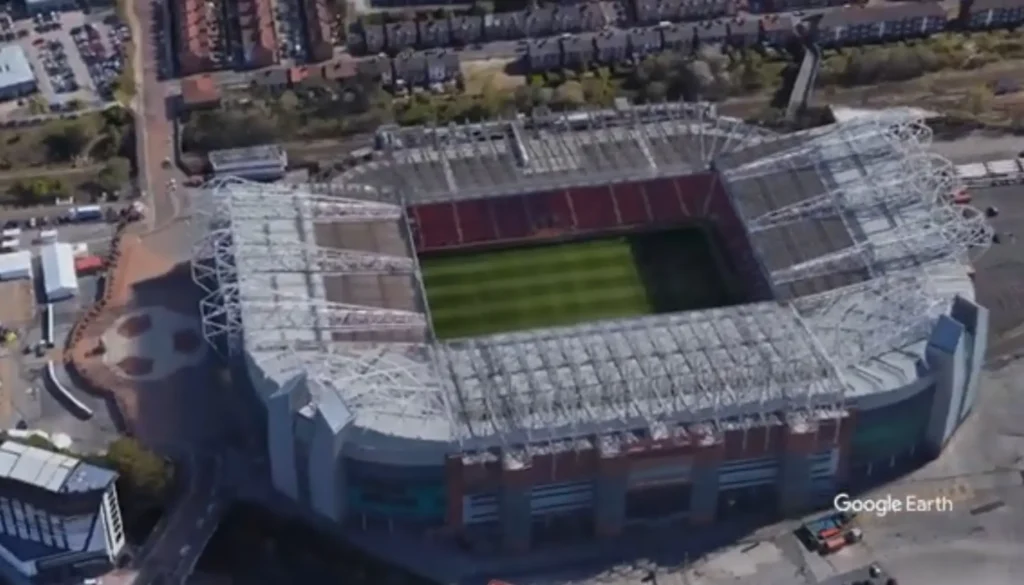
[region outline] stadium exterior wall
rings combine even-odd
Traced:
[[[332,521],[358,526],[377,521],[443,530],[449,534],[474,534],[472,541],[492,539],[506,551],[526,551],[557,528],[571,527],[574,535],[615,536],[628,524],[675,516],[698,524],[775,505],[783,513],[797,512],[811,503],[825,503],[836,491],[907,470],[907,466],[938,454],[973,407],[988,334],[988,310],[970,300],[956,296],[946,314],[938,319],[925,343],[909,349],[916,356],[916,380],[888,390],[849,397],[846,410],[804,429],[781,420],[766,427],[729,428],[710,444],[682,445],[651,441],[610,459],[585,452],[538,456],[521,469],[507,469],[496,463],[474,464],[448,446],[379,437],[334,410],[344,406],[321,401],[310,411],[309,394],[331,396],[311,388],[303,375],[280,387],[268,381],[251,359],[245,364],[255,391],[264,399],[268,414],[268,442],[273,482],[278,490]],[[422,452],[422,465],[408,465],[408,452]],[[349,421],[341,427],[329,421]]]

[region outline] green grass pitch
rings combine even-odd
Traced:
[[[606,319],[638,316],[728,304],[722,281],[703,230],[688,229],[650,234],[451,255],[421,257],[420,263],[435,332],[440,339],[448,339],[563,325]]]

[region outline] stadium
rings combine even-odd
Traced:
[[[938,453],[972,408],[986,346],[988,311],[976,303],[968,265],[993,239],[982,213],[951,201],[962,187],[950,162],[929,152],[931,133],[911,112],[895,111],[792,134],[779,134],[719,115],[710,104],[665,104],[438,128],[382,129],[375,152],[327,185],[264,184],[219,177],[195,193],[199,227],[192,276],[209,293],[201,306],[205,334],[265,404],[270,468],[275,489],[333,522],[444,534],[514,553],[557,539],[615,536],[628,526],[669,519],[703,523],[756,509],[794,513],[862,480],[883,476]]]

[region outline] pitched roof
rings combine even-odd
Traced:
[[[913,18],[940,17],[946,19],[946,10],[937,2],[922,2],[888,6],[852,7],[827,12],[818,23],[818,28],[826,28],[906,20]]]
[[[987,10],[995,9],[1024,7],[1024,0],[975,0],[970,3],[969,10],[970,13],[974,13]]]
[[[215,80],[209,75],[193,75],[182,80],[181,85],[181,92],[182,98],[185,103],[190,105],[208,103],[220,100],[220,91]]]

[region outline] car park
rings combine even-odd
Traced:
[[[109,96],[112,91],[117,80],[124,68],[123,51],[123,43],[131,36],[124,25],[110,27],[105,36],[96,24],[86,24],[71,30],[71,36],[88,71],[91,79],[98,93]]]

